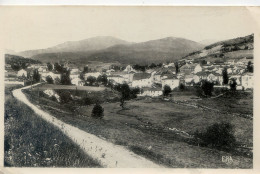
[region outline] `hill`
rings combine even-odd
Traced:
[[[34,56],[38,54],[50,53],[65,52],[84,52],[98,50],[105,49],[112,46],[120,44],[131,44],[131,43],[126,41],[109,36],[97,36],[99,37],[95,37],[78,41],[70,41],[51,47],[45,49],[31,50],[25,51],[18,53],[20,55],[26,57],[30,57]]]
[[[25,58],[21,56],[12,55],[8,54],[5,54],[5,63],[8,64],[12,64],[10,65],[16,64],[20,65],[25,64],[35,64],[42,63],[38,60],[31,59],[29,58]]]
[[[252,34],[244,37],[240,37],[223,41],[220,41],[209,45],[205,47],[201,50],[199,51],[193,52],[183,57],[182,59],[190,59],[201,60],[214,61],[212,62],[219,61],[226,61],[231,59],[235,59],[238,60],[246,57],[247,58],[253,58],[254,42],[254,35]]]
[[[35,55],[33,57],[34,59],[43,61],[44,62],[51,60],[59,60],[63,59],[73,61],[78,61],[82,63],[86,63],[89,61],[114,62],[119,62],[125,64],[144,64],[157,63],[169,61],[173,61],[177,60],[181,57],[191,52],[202,49],[203,45],[193,41],[181,38],[168,37],[166,38],[139,43],[125,44],[118,44],[104,49],[87,51],[81,52],[77,51],[73,52],[69,51],[57,53],[47,53]]]

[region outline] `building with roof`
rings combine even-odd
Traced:
[[[253,79],[253,73],[245,73],[244,75],[243,73],[241,80],[241,84],[244,88],[245,89],[253,89],[254,84]]]
[[[168,85],[172,90],[179,87],[180,81],[179,79],[175,78],[164,78],[166,79],[162,79],[162,89],[164,89],[164,86]]]
[[[119,84],[121,84],[126,83],[126,79],[123,77],[119,75],[111,75],[107,76],[107,79],[110,81],[114,81],[114,83]]]
[[[27,77],[27,71],[23,69],[19,70],[17,73],[17,77]]]
[[[137,96],[144,96],[157,97],[161,96],[163,93],[162,89],[160,88],[142,88],[141,93]]]
[[[131,86],[133,87],[137,87],[141,88],[146,87],[151,87],[153,83],[152,81],[151,74],[149,73],[136,73],[135,75],[134,73],[132,84]]]

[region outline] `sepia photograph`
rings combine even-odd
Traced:
[[[124,6],[120,7],[112,6],[1,6],[0,11],[2,45],[4,61],[3,69],[4,73],[4,93],[2,99],[4,107],[3,131],[4,139],[4,167],[55,168],[154,168],[237,169],[253,169],[254,143],[253,128],[254,113],[254,52],[256,32],[256,23],[247,7],[172,7]]]

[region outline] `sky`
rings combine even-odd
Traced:
[[[205,40],[214,40],[218,41],[248,35],[254,33],[255,29],[255,22],[247,8],[243,7],[139,7],[101,7],[59,6],[53,7],[47,6],[37,7],[33,6],[29,7],[24,7],[11,6],[7,7],[0,7],[0,20],[1,24],[0,33],[1,39],[5,48],[3,49],[10,49],[16,51],[20,51],[45,48],[53,46],[68,41],[75,41],[97,36],[113,36],[131,42],[142,42],[167,37],[180,37],[199,42]]]

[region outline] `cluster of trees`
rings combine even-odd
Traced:
[[[97,86],[101,84],[107,86],[108,84],[108,82],[107,75],[105,74],[98,76],[98,78],[97,78],[93,76],[91,76],[87,77],[86,81],[85,82],[85,86]],[[83,79],[81,80],[84,80],[84,76],[79,78]]]

